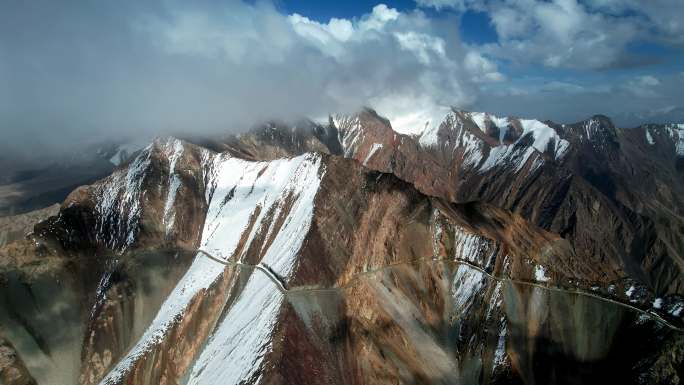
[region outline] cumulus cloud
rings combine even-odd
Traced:
[[[656,0],[652,1],[632,0],[587,0],[589,7],[595,10],[612,14],[618,16],[631,13],[637,15],[644,23],[648,24],[648,28],[643,31],[643,37],[669,44],[680,46],[684,45],[684,6],[680,0]]]
[[[498,43],[486,45],[484,51],[493,56],[523,64],[539,63],[552,68],[597,69],[635,65],[635,58],[626,53],[631,43],[654,42],[678,46],[684,45],[684,8],[680,0],[643,1],[639,0],[590,0],[586,1],[568,0],[417,0],[418,5],[440,9],[450,8],[461,12],[471,10],[487,12],[498,35]]]
[[[244,2],[238,0],[187,2],[173,0],[82,3],[40,1],[8,3],[0,16],[0,157],[18,152],[36,154],[82,142],[125,137],[181,133],[185,135],[236,132],[266,119],[319,118],[335,112],[350,112],[367,104],[387,116],[400,131],[415,131],[442,118],[451,106],[518,115],[546,117],[561,121],[597,113],[616,114],[632,108],[636,111],[678,111],[684,77],[668,78],[657,72],[619,77],[607,76],[605,82],[577,81],[571,78],[527,79],[524,65],[540,63],[549,67],[590,70],[618,65],[625,60],[626,45],[641,38],[672,44],[681,43],[681,9],[671,0],[657,2],[668,5],[661,8],[633,0],[552,1],[526,0],[419,0],[420,5],[443,9],[486,11],[499,37],[497,44],[464,45],[459,38],[459,14],[399,10],[380,4],[353,18],[333,18],[321,21],[299,13],[286,14],[270,1]],[[508,61],[524,64],[521,71],[506,72]]]
[[[509,3],[492,5],[490,9],[492,21],[500,38],[499,44],[491,44],[487,48],[492,54],[522,63],[538,62],[550,67],[585,68],[605,68],[623,60],[625,47],[637,34],[637,24],[630,18],[612,18],[599,13],[592,13],[575,0],[557,0],[550,2],[531,2],[527,0],[518,0]]]
[[[437,22],[418,11],[400,12],[381,3],[356,19],[334,18],[322,23],[298,14],[284,15],[270,2],[247,3],[234,0],[222,3],[169,1],[147,2],[126,1],[79,4],[71,2],[13,2],[0,13],[0,125],[5,145],[53,147],[83,140],[138,135],[218,133],[241,130],[260,120],[324,116],[332,112],[346,112],[369,104],[393,120],[411,125],[420,123],[404,116],[414,114],[408,107],[421,107],[424,118],[453,105],[469,106],[476,100],[478,80],[494,81],[501,78],[494,63],[459,43],[456,23]]]
[[[643,75],[629,80],[624,84],[623,88],[630,93],[636,96],[640,97],[653,98],[658,96],[657,88],[660,84],[660,80],[652,75]]]
[[[656,86],[660,84],[660,82],[656,77],[649,75],[643,75],[645,76],[641,76],[636,79],[636,84],[642,86],[647,87],[652,86]]]

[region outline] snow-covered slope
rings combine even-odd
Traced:
[[[258,232],[266,231],[269,242],[265,243],[261,261],[282,277],[287,277],[296,261],[296,256],[310,225],[314,200],[322,173],[320,156],[309,154],[290,159],[285,159],[269,162],[253,162],[218,155],[210,159],[211,176],[207,187],[209,206],[202,235],[201,248],[227,260],[239,262]],[[241,294],[223,319],[192,372],[191,383],[236,383],[249,378],[256,369],[269,343],[268,337],[283,296],[264,273],[258,269],[253,272]],[[174,324],[180,319],[192,300],[217,282],[226,266],[198,252],[190,268],[164,303],[151,325],[133,348],[102,381],[102,384],[115,384],[122,381],[135,363],[159,344]],[[281,215],[287,218],[277,231],[273,229]],[[243,332],[249,326],[250,333]]]
[[[521,119],[506,117],[498,117],[489,113],[475,112],[454,111],[449,113],[443,121],[442,126],[436,126],[423,131],[418,142],[425,147],[435,146],[443,142],[445,134],[440,135],[440,129],[447,127],[452,127],[454,131],[461,131],[464,127],[479,130],[482,135],[490,135],[495,141],[495,145],[516,144],[531,137],[529,145],[541,153],[550,152],[556,160],[560,160],[568,150],[569,144],[566,140],[562,139],[554,129],[541,121],[530,119]]]
[[[672,139],[675,143],[675,149],[678,156],[684,157],[684,124],[672,124],[666,126],[666,130]]]

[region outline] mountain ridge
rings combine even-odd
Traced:
[[[60,345],[28,311],[14,302],[28,286],[37,294],[30,304],[47,309],[41,290],[56,276],[79,284],[53,289],[59,299],[80,298],[79,314],[60,324],[67,334],[84,336],[60,358],[77,366],[64,382],[95,383],[454,383],[582,382],[612,376],[626,362],[632,367],[617,376],[628,384],[638,378],[656,378],[643,362],[657,362],[671,381],[683,359],[676,352],[683,336],[661,325],[658,316],[678,326],[682,323],[681,226],[675,129],[661,128],[671,154],[652,158],[646,132],[619,130],[600,120],[579,123],[584,135],[567,136],[571,127],[508,119],[506,130],[486,116],[451,113],[436,132],[415,137],[399,134],[371,109],[353,115],[331,117],[328,127],[309,122],[293,126],[270,124],[202,147],[176,138],[160,138],[117,167],[112,175],[71,192],[57,215],[36,225],[32,236],[1,249],[3,278],[9,283],[6,299],[28,323],[18,326],[9,314],[0,314],[25,368],[16,371],[33,374],[40,383],[50,383],[55,369],[36,370],[51,354],[48,348],[39,353],[27,348],[31,339],[53,349]],[[219,258],[264,268],[286,287],[338,288],[342,291],[282,292],[265,273],[221,264],[195,252],[200,248]],[[544,287],[577,290],[642,309],[644,314],[567,292],[546,291]],[[649,175],[659,190],[633,183],[633,175]],[[628,335],[643,351],[630,352],[623,347]],[[162,278],[145,290],[141,282],[160,273]],[[649,341],[674,341],[660,348]],[[488,273],[513,281],[491,280]]]

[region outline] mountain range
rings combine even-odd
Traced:
[[[583,384],[594,383],[673,384],[684,378],[684,124],[655,124],[626,129],[615,127],[609,118],[599,115],[573,125],[453,110],[441,122],[408,135],[394,131],[389,121],[368,108],[354,114],[331,115],[328,122],[267,123],[245,133],[217,138],[158,138],[144,148],[109,148],[99,159],[113,159],[105,177],[73,189],[57,209],[33,217],[33,230],[24,237],[14,235],[0,250],[0,378],[3,384]]]

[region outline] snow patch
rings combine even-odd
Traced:
[[[663,304],[663,299],[661,298],[656,298],[653,302],[652,306],[656,309],[661,309]]]
[[[210,208],[207,214],[207,220],[212,219],[204,231],[213,235],[207,242],[203,243],[203,249],[217,256],[242,261],[243,254],[232,256],[243,232],[249,231],[246,244],[251,243],[267,218],[269,211],[276,210],[279,204],[289,199],[293,199],[287,218],[278,232],[262,261],[272,268],[280,277],[287,277],[294,263],[292,256],[297,251],[308,232],[313,212],[313,200],[320,184],[319,171],[322,159],[319,155],[307,154],[291,159],[282,159],[269,162],[250,162],[235,158],[228,158],[217,167],[218,182],[216,186],[216,194],[225,197],[219,205]],[[260,207],[259,215],[254,219],[254,224],[248,229],[249,224],[256,207]],[[275,220],[268,224],[267,233],[270,234]],[[246,245],[242,250],[248,250]]]
[[[510,122],[509,118],[505,117],[498,117],[494,115],[489,114],[480,112],[473,112],[469,113],[469,117],[482,132],[485,133],[487,132],[487,121],[488,121],[499,130],[499,143],[502,144],[510,126]]]
[[[684,124],[672,124],[665,127],[668,133],[673,140],[675,144],[675,151],[678,156],[684,156]]]
[[[494,310],[500,308],[502,304],[502,281],[497,281],[495,285],[493,293],[488,304],[486,319],[490,320],[492,316]]]
[[[483,288],[487,277],[481,272],[471,267],[463,265],[459,265],[457,268],[452,287],[452,296],[455,314],[462,314],[467,312],[470,307],[471,307],[476,296]]]
[[[497,165],[505,163],[509,156],[514,150],[514,145],[500,145],[502,146],[491,147],[485,162],[481,164],[479,168],[479,172],[482,173],[492,169]]]
[[[529,133],[533,135],[534,141],[532,145],[536,150],[542,153],[545,153],[551,143],[556,144],[553,150],[554,158],[558,160],[562,159],[569,147],[569,142],[561,138],[553,128],[537,120],[532,120],[520,119],[520,123],[523,129],[523,133],[521,138]]]
[[[342,147],[345,157],[349,157],[353,154],[360,139],[362,139],[362,132],[360,119],[358,115],[350,115],[352,116],[337,114],[331,117],[334,127],[337,128],[338,134],[338,140]]]
[[[178,191],[181,185],[181,180],[177,174],[176,169],[176,165],[178,161],[182,156],[184,149],[183,143],[177,139],[170,139],[166,144],[165,149],[167,152],[171,152],[169,158],[169,179],[167,196],[164,207],[163,220],[165,227],[166,236],[168,237],[173,230],[173,227],[175,223],[175,202]]]
[[[474,112],[469,114],[470,117],[473,122],[482,132],[486,132],[486,125],[487,113]]]
[[[479,173],[483,173],[492,169],[503,165],[507,165],[513,168],[516,173],[520,172],[524,168],[528,161],[537,151],[532,147],[522,147],[515,144],[509,145],[502,145],[490,148],[489,154],[487,158],[480,166],[478,170]],[[544,164],[543,159],[536,157],[533,164],[530,167],[530,173],[535,171]]]
[[[95,239],[109,248],[122,251],[131,246],[135,240],[138,230],[138,224],[142,211],[140,200],[143,194],[142,187],[146,172],[151,162],[151,144],[132,161],[126,169],[117,170],[100,184],[95,187],[95,194],[97,203],[95,207],[96,217],[96,228]]]
[[[441,125],[435,125],[427,127],[423,130],[418,140],[419,143],[423,148],[436,147],[439,145],[439,137],[438,135]]]
[[[451,130],[450,135],[458,141],[456,148],[462,148],[462,165],[467,168],[472,168],[480,164],[483,158],[482,149],[484,144],[482,140],[477,137],[463,127],[463,122],[455,113],[451,112],[445,117],[443,124],[433,126],[425,130],[418,139],[420,146],[424,148],[439,147],[441,141],[439,136],[440,130]]]
[[[259,379],[252,378],[261,368],[265,355],[271,350],[272,342],[271,337],[283,298],[283,294],[279,292],[266,275],[255,272],[250,277],[244,289],[208,342],[206,347],[199,356],[191,371],[188,384],[220,384],[259,383]]]
[[[595,119],[591,119],[586,122],[585,122],[583,126],[585,131],[585,133],[587,140],[591,140],[592,135],[593,135],[597,134],[600,129],[600,122]]]
[[[504,364],[506,359],[506,339],[507,329],[504,317],[501,320],[501,327],[494,356],[494,369],[498,368]]]
[[[465,167],[472,168],[476,166],[482,162],[483,156],[481,149],[483,142],[478,138],[468,132],[463,132],[460,139],[460,147],[463,148],[463,164]]]
[[[462,260],[474,263],[480,265],[484,265],[489,262],[486,260],[487,254],[486,254],[492,247],[491,241],[478,235],[464,231],[461,227],[456,227],[454,233],[454,258],[457,260]]]
[[[655,143],[655,142],[648,129],[645,130],[646,138],[646,139],[649,145],[654,145]]]
[[[555,147],[553,149],[553,155],[556,160],[560,160],[565,154],[570,146],[569,142],[561,138],[554,129],[541,121],[530,119],[520,119],[519,122],[523,130],[523,132],[516,143],[526,135],[532,135],[533,139],[532,147],[544,154],[552,143]],[[499,117],[490,114],[478,112],[468,113],[472,121],[485,134],[487,130],[487,122],[489,122],[499,130],[499,143],[502,144],[511,124],[511,119],[506,117]]]
[[[380,149],[383,148],[383,144],[379,143],[373,143],[370,150],[367,155],[363,162],[363,165],[366,166],[368,161],[369,161],[374,154]]]
[[[627,297],[631,297],[634,293],[636,289],[634,285],[631,285],[625,292],[625,294]]]
[[[546,282],[550,281],[550,279],[546,274],[545,268],[544,267],[540,265],[536,265],[535,268],[535,280],[539,282]]]

